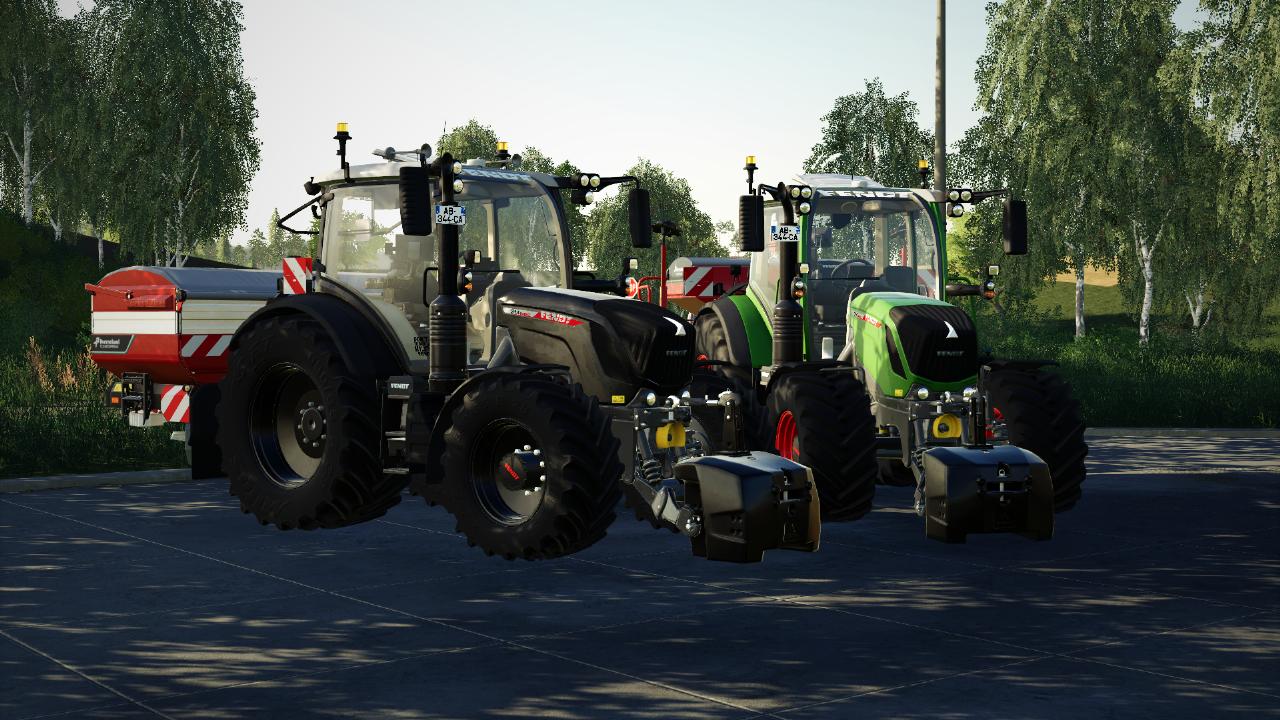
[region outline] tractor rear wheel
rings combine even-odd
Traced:
[[[584,549],[602,538],[613,521],[621,489],[622,464],[618,458],[618,440],[613,436],[610,421],[593,398],[586,395],[578,384],[569,385],[543,374],[496,373],[469,388],[452,413],[445,431],[441,481],[431,496],[455,516],[458,532],[489,555],[532,560],[559,557]]]
[[[915,487],[917,483],[914,472],[900,460],[894,459],[890,460],[879,460],[879,483],[885,485],[902,487],[906,486]]]
[[[1078,401],[1074,398],[1070,385],[1056,373],[1048,370],[1022,370],[1002,369],[988,373],[986,387],[993,414],[1006,425],[1009,443],[1035,453],[1047,463],[1053,481],[1055,511],[1062,512],[1070,509],[1079,501],[1086,474],[1085,461],[1088,451],[1084,438],[1085,426]]]
[[[799,372],[785,374],[774,386],[767,400],[767,415],[772,434],[769,448],[784,457],[810,467],[818,490],[824,521],[847,521],[859,519],[871,509],[879,469],[876,461],[875,420],[870,411],[869,399],[864,386],[851,372]]]
[[[399,502],[407,476],[384,475],[380,458],[381,434],[376,378],[359,375],[346,365],[334,341],[318,323],[300,316],[268,317],[247,329],[230,358],[227,374],[220,385],[221,399],[216,410],[218,443],[232,494],[240,499],[242,510],[282,529],[339,528],[378,517]]]

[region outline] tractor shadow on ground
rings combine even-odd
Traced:
[[[220,482],[65,491],[0,497],[0,668],[8,681],[0,692],[0,716],[20,718],[63,712],[83,717],[125,717],[145,712],[111,690],[174,717],[310,716],[652,718],[839,717],[867,716],[946,717],[1077,717],[1088,712],[1190,717],[1273,711],[1280,664],[1280,554],[1277,550],[1280,486],[1275,475],[1226,471],[1193,476],[1133,473],[1121,445],[1095,443],[1095,469],[1080,507],[1059,516],[1055,539],[1041,543],[1001,535],[973,536],[962,546],[927,541],[910,507],[910,489],[881,488],[875,512],[857,523],[827,525],[819,553],[770,552],[759,566],[710,563],[690,556],[687,539],[635,522],[623,507],[607,538],[578,556],[534,564],[487,558],[453,534],[449,515],[408,496],[382,520],[338,531],[282,533],[243,516]],[[1188,462],[1220,461],[1187,444]]]

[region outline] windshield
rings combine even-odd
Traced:
[[[467,214],[459,235],[459,250],[466,254],[478,250],[483,258],[495,260],[500,270],[519,271],[532,286],[559,286],[562,263],[560,222],[551,198],[536,182],[500,182],[466,176],[466,186],[459,199]],[[391,183],[336,188],[326,211],[323,260],[328,272],[353,283],[354,289],[378,291],[377,283],[366,282],[398,271],[420,273],[434,263],[434,236],[419,238],[400,234],[398,185]]]
[[[556,202],[544,187],[526,175],[501,171],[469,169],[463,172],[464,190],[457,199],[465,209],[465,223],[459,231],[459,252],[472,272],[472,290],[464,296],[470,311],[468,338],[471,361],[478,362],[489,356],[494,340],[490,308],[500,294],[520,286],[563,286],[566,246]],[[438,294],[436,236],[406,236],[401,231],[398,183],[390,179],[373,183],[330,188],[334,198],[325,207],[322,253],[326,276],[365,296],[395,329],[411,358],[425,355],[429,302]]]
[[[845,300],[854,288],[863,287],[912,293],[934,298],[938,297],[939,272],[937,250],[932,224],[924,207],[913,198],[866,198],[828,195],[820,191],[811,219],[810,268],[809,283],[811,288],[822,283],[838,285]],[[901,191],[889,191],[896,195]]]

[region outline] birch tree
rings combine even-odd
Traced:
[[[1108,197],[1126,194],[1118,174],[1134,159],[1114,153],[1135,82],[1148,98],[1159,66],[1172,41],[1172,0],[1010,0],[988,6],[987,45],[975,75],[979,89],[977,106],[987,114],[961,145],[962,154],[977,155],[966,160],[990,180],[1004,179],[1027,199],[1037,251],[1058,256],[1061,266],[1075,271],[1075,337],[1086,335],[1084,270],[1091,264],[1109,265],[1123,248],[1115,243],[1124,227],[1108,205]],[[1047,261],[1039,269],[1051,270]]]
[[[1200,8],[1207,20],[1183,42],[1184,62],[1170,78],[1187,80],[1197,120],[1219,152],[1221,175],[1218,184],[1200,189],[1214,199],[1221,227],[1221,247],[1228,252],[1224,262],[1237,270],[1215,288],[1218,300],[1231,310],[1233,322],[1249,325],[1260,322],[1267,307],[1280,293],[1280,205],[1274,199],[1280,195],[1280,4],[1272,0],[1201,0]]]
[[[178,4],[161,0],[100,0],[94,8],[104,89],[104,101],[112,110],[111,140],[117,161],[115,176],[117,183],[110,217],[126,243],[145,243],[160,261],[181,266],[195,246],[212,242],[227,229],[243,225],[248,185],[259,164],[259,143],[253,134],[256,115],[253,90],[243,75],[240,45],[241,7],[230,0],[195,0]]]
[[[919,125],[919,107],[905,92],[891,97],[886,95],[881,80],[874,78],[866,81],[863,91],[838,97],[830,111],[822,117],[822,137],[813,147],[804,167],[806,172],[827,172],[867,176],[889,187],[916,187],[921,182],[916,168],[918,160],[931,157],[933,150],[933,134]]]
[[[19,213],[28,226],[34,221],[37,185],[58,157],[60,150],[54,140],[63,129],[63,118],[59,117],[67,107],[67,97],[71,90],[64,70],[69,43],[64,22],[57,15],[56,4],[51,0],[18,0],[5,10],[4,22],[0,26],[0,120],[5,142],[2,151],[9,153],[16,168]]]

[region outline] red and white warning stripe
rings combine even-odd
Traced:
[[[170,422],[189,422],[189,396],[183,385],[171,385],[164,388],[161,395],[160,410],[165,419]]]
[[[283,280],[282,289],[284,294],[306,294],[308,281],[312,272],[313,259],[309,257],[285,257],[282,264]]]
[[[233,336],[229,334],[211,335],[181,335],[181,356],[185,358],[198,357],[220,357],[225,353],[229,346]]]
[[[707,277],[711,272],[712,266],[687,267],[685,271],[684,286],[684,295],[688,297],[709,297],[714,294],[711,279]]]

